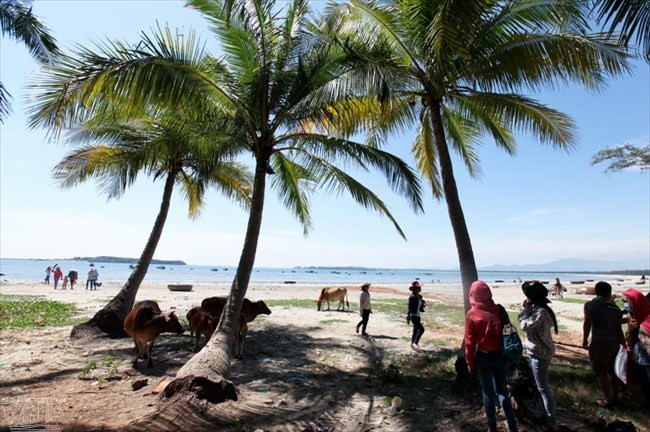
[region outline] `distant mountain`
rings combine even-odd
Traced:
[[[69,260],[78,261],[99,262],[108,263],[124,263],[135,264],[138,262],[138,258],[119,257],[109,256],[97,256],[93,257],[74,257]],[[179,260],[164,260],[152,259],[151,264],[179,265],[186,265],[185,261]]]
[[[641,259],[639,260],[617,261],[594,260],[590,260],[574,258],[565,258],[542,264],[512,265],[494,265],[480,268],[480,270],[487,271],[509,271],[552,272],[609,272],[623,270],[646,270],[650,269],[650,261]]]

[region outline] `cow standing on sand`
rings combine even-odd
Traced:
[[[219,320],[219,318],[212,315],[207,311],[200,307],[194,307],[189,310],[186,316],[189,324],[192,345],[195,352],[198,351],[199,340],[202,334],[204,335],[207,343],[210,339],[215,330]],[[196,342],[194,338],[196,332]]]
[[[132,366],[136,367],[139,356],[146,356],[148,359],[147,367],[152,367],[153,363],[151,353],[155,340],[160,333],[167,332],[182,334],[184,330],[177,317],[174,311],[162,312],[156,301],[146,300],[136,304],[126,317],[124,321],[124,329],[126,333],[134,339],[136,356]]]
[[[317,301],[317,310],[320,311],[324,302],[327,302],[327,310],[330,310],[330,302],[339,301],[339,305],[337,307],[337,311],[341,310],[345,310],[345,305],[347,305],[348,311],[350,308],[347,295],[347,289],[344,287],[327,287],[322,289],[318,300]]]
[[[247,335],[248,327],[248,323],[253,321],[260,314],[270,315],[271,311],[262,299],[254,303],[245,297],[243,302],[240,316],[235,325],[235,354],[238,359],[243,359],[243,347],[245,339]],[[201,307],[219,320],[222,312],[227,300],[225,297],[210,297],[202,301]]]

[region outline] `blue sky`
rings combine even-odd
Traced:
[[[648,64],[635,61],[635,75],[613,81],[605,90],[593,95],[573,85],[533,95],[541,101],[572,116],[578,126],[578,147],[570,153],[557,151],[519,134],[517,156],[510,157],[487,142],[480,152],[482,175],[478,180],[471,179],[458,162],[454,168],[478,266],[543,263],[569,257],[650,264],[650,175],[632,170],[610,175],[603,174],[604,166],[590,166],[589,160],[598,150],[626,143],[648,144],[650,133],[650,80]],[[30,92],[27,86],[38,67],[25,48],[4,37],[0,42],[0,79],[13,96],[13,112],[0,129],[0,256],[4,258],[59,258],[96,255],[139,256],[158,211],[163,184],[144,177],[118,201],[107,201],[92,182],[73,189],[61,189],[52,181],[51,170],[69,149],[62,143],[47,142],[44,131],[27,129],[25,113]],[[300,225],[279,205],[273,191],[269,191],[256,263],[259,267],[322,266],[343,266],[412,267],[446,269],[457,268],[457,254],[445,203],[427,197],[423,216],[413,214],[404,200],[392,193],[375,173],[364,178],[386,202],[404,230],[409,241],[402,240],[389,221],[356,205],[346,196],[314,195],[312,199],[313,230],[305,239]],[[136,41],[140,31],[147,31],[157,23],[197,30],[213,52],[216,46],[199,14],[174,1],[47,1],[34,1],[33,11],[44,20],[66,52],[75,43],[90,46],[90,40],[106,38]],[[215,192],[208,195],[206,208],[198,220],[187,219],[187,206],[178,193],[173,197],[171,212],[155,257],[162,259],[181,259],[193,264],[234,265],[239,259],[247,218],[244,211]],[[409,152],[413,131],[392,137],[387,148],[411,162]]]

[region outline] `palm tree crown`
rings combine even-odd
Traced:
[[[429,184],[435,197],[445,197],[456,240],[464,289],[468,295],[470,284],[478,277],[471,244],[455,182],[450,154],[455,152],[473,177],[480,174],[478,149],[486,135],[500,148],[513,155],[516,151],[514,131],[524,131],[557,148],[570,149],[575,143],[574,124],[567,116],[522,94],[523,90],[535,92],[545,86],[575,81],[590,89],[600,88],[609,76],[622,74],[629,70],[623,50],[607,43],[604,35],[589,35],[584,12],[576,2],[530,0],[526,1],[398,0],[377,2],[369,0],[351,0],[344,4],[333,4],[328,7],[329,27],[356,68],[347,76],[349,85],[369,97],[364,114],[341,106],[337,126],[351,129],[370,119],[378,130],[389,130],[397,125],[417,123],[418,132],[412,148],[418,169]],[[466,294],[465,307],[470,308]]]

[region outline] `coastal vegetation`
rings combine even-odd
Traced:
[[[86,261],[92,263],[100,262],[107,263],[119,263],[134,264],[138,263],[139,259],[137,258],[122,257],[110,256],[95,256],[91,257],[74,257],[65,260],[82,261]],[[182,260],[170,260],[152,259],[150,263],[151,264],[178,265],[188,265]]]
[[[78,312],[75,304],[43,299],[41,296],[29,296],[7,295],[0,294],[0,330],[11,329],[17,329],[38,326],[59,326],[74,324],[74,316]]]

